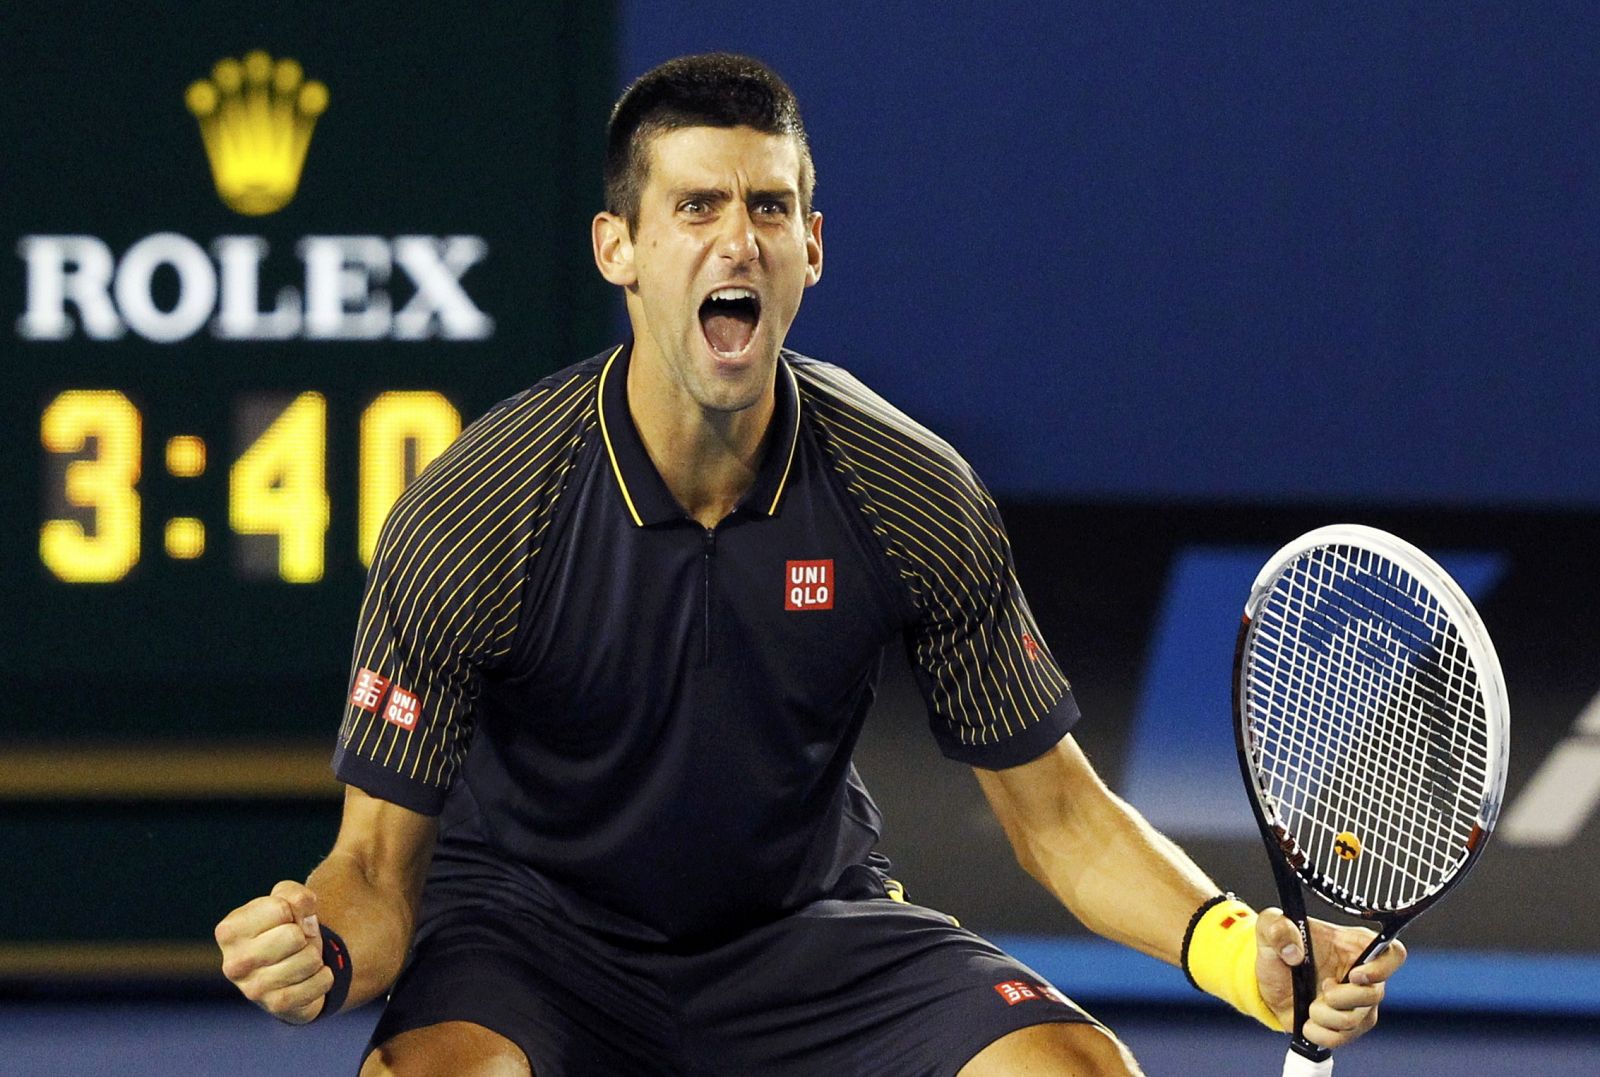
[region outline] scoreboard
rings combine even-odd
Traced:
[[[1,848],[12,862],[30,863],[28,907],[47,910],[39,923],[0,931],[0,977],[30,969],[17,946],[46,946],[57,969],[81,952],[87,972],[115,973],[88,943],[201,939],[218,914],[283,875],[302,875],[331,839],[337,789],[327,771],[364,573],[386,512],[407,483],[487,406],[605,345],[613,334],[609,291],[592,268],[587,221],[600,204],[604,126],[616,85],[609,11],[579,2],[499,9],[457,19],[443,9],[361,3],[221,10],[157,19],[107,6],[63,17],[44,8],[6,14],[11,92],[0,106],[7,145],[0,290],[7,388],[0,398],[0,445],[7,463],[0,534]],[[119,881],[159,874],[168,863],[188,877],[110,912]],[[83,844],[103,850],[98,872],[82,866]]]
[[[328,728],[315,702],[336,703],[348,655],[328,646],[349,631],[365,566],[388,508],[408,481],[486,406],[607,342],[607,295],[589,263],[586,223],[599,201],[599,160],[612,82],[605,25],[578,6],[427,28],[391,19],[378,4],[358,16],[287,18],[273,25],[215,14],[197,34],[175,21],[155,27],[106,11],[96,27],[32,15],[5,129],[24,136],[0,215],[15,254],[3,271],[10,343],[3,426],[8,468],[4,558],[7,644],[0,653],[11,731],[56,738],[189,733],[201,710],[225,710],[225,732],[266,737]],[[108,39],[123,42],[116,61],[98,53]]]

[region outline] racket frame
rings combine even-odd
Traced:
[[[1454,888],[1481,856],[1502,804],[1509,750],[1509,709],[1501,667],[1490,636],[1468,597],[1439,564],[1418,548],[1382,530],[1358,524],[1335,524],[1310,531],[1278,549],[1257,574],[1239,627],[1233,666],[1234,733],[1240,771],[1249,792],[1250,805],[1265,845],[1284,914],[1295,925],[1302,939],[1303,959],[1292,971],[1295,1004],[1290,1050],[1311,1062],[1323,1063],[1332,1052],[1305,1039],[1302,1033],[1316,989],[1316,968],[1303,891],[1308,889],[1335,909],[1379,925],[1378,934],[1350,967],[1356,967],[1383,952],[1406,924]],[[1407,571],[1440,603],[1465,644],[1483,694],[1486,720],[1486,787],[1476,826],[1468,842],[1467,854],[1454,872],[1433,890],[1401,909],[1358,908],[1325,887],[1285,829],[1267,815],[1266,796],[1251,760],[1245,658],[1253,638],[1255,618],[1285,569],[1311,550],[1330,546],[1352,547],[1373,552]]]

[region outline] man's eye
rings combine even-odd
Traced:
[[[785,203],[775,200],[767,200],[757,203],[756,208],[757,212],[763,215],[782,215],[787,213],[787,207]]]
[[[709,211],[709,205],[704,200],[694,199],[684,201],[680,206],[680,211],[692,215],[702,215]]]

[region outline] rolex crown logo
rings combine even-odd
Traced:
[[[329,94],[323,82],[304,79],[301,64],[290,58],[272,59],[265,51],[254,50],[239,60],[226,58],[216,62],[210,78],[197,80],[189,86],[185,96],[187,107],[197,118],[218,194],[228,206],[243,215],[259,216],[281,210],[295,195],[315,122],[328,106]]]

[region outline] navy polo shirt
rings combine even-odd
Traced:
[[[979,767],[1002,768],[1036,758],[1073,726],[1078,710],[1026,607],[994,502],[958,454],[838,368],[785,351],[780,359],[773,426],[757,479],[732,513],[710,530],[687,516],[652,465],[628,411],[626,345],[555,374],[476,421],[401,497],[384,528],[363,599],[350,687],[334,762],[338,777],[378,797],[443,818],[441,842],[471,845],[588,926],[647,940],[677,940],[738,930],[825,895],[873,850],[881,818],[850,762],[888,641],[903,637],[944,754]]]

